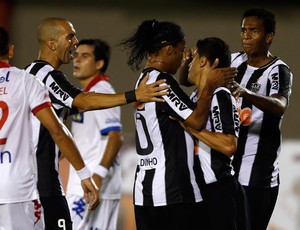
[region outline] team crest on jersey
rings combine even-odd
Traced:
[[[252,83],[251,86],[250,90],[255,93],[257,93],[261,87],[261,83],[260,85],[257,81],[256,83]]]
[[[72,117],[72,121],[79,123],[83,123],[84,117],[84,113],[81,112],[81,113],[74,114]]]

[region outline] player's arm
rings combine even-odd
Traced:
[[[98,206],[99,202],[99,195],[97,190],[93,184],[91,180],[90,173],[86,167],[84,162],[77,147],[74,142],[70,133],[65,125],[59,120],[54,111],[51,107],[47,107],[38,111],[35,115],[41,122],[49,131],[53,139],[59,148],[62,153],[72,165],[76,170],[78,174],[82,180],[82,186],[84,191],[84,195],[87,202],[90,203],[90,209],[93,210]],[[92,198],[92,200],[89,199]]]
[[[165,84],[165,80],[163,79],[155,82],[151,84],[147,85],[146,82],[148,78],[148,74],[141,82],[138,88],[133,91],[129,91],[125,93],[111,94],[105,94],[89,92],[87,93],[83,92],[78,95],[74,98],[72,106],[77,108],[81,112],[98,109],[104,109],[127,104],[133,102],[137,101],[145,103],[146,102],[164,102],[164,100],[160,97],[169,94],[165,90],[169,88],[169,86]]]
[[[274,94],[270,96],[261,95],[251,91],[247,88],[243,87],[236,82],[234,81],[229,88],[235,98],[242,97],[249,102],[259,109],[265,112],[268,112],[276,115],[280,117],[283,115],[286,110],[288,105],[288,101],[287,98],[279,94]]]
[[[123,136],[121,131],[110,131],[108,134],[108,140],[101,162],[99,162],[99,166],[95,169],[93,176],[93,179],[100,190],[102,183],[102,179],[104,179],[108,173],[109,169],[112,165],[122,145],[123,141]]]
[[[232,81],[237,73],[236,68],[229,67],[225,68],[215,68],[219,64],[217,59],[212,66],[206,65],[203,69],[205,70],[202,75],[195,84],[198,89],[198,99],[196,107],[192,114],[184,121],[185,125],[190,127],[200,132],[204,127],[206,123],[210,110],[211,101],[211,97],[215,89],[220,86],[225,84],[228,81]]]
[[[212,132],[209,131],[204,129],[200,132],[194,131],[196,130],[189,129],[190,132],[198,139],[207,145],[211,148],[229,157],[231,157],[236,152],[237,146],[237,138],[235,135],[231,134],[226,134],[222,133]]]

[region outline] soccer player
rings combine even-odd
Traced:
[[[216,89],[211,99],[210,114],[205,128],[200,132],[188,128],[187,130],[197,138],[195,150],[198,160],[196,160],[195,167],[198,171],[195,176],[199,179],[199,185],[202,189],[203,198],[207,209],[209,224],[209,230],[245,230],[250,229],[248,213],[248,205],[244,190],[234,175],[234,170],[232,164],[232,160],[237,147],[237,141],[239,134],[239,116],[236,101],[227,87],[225,85]],[[186,60],[190,63],[190,68],[188,74],[180,75],[180,78],[187,77],[186,79],[181,79],[182,83],[185,80],[192,84],[197,78],[201,78],[203,69],[212,66],[214,60],[218,58],[219,62],[218,67],[230,67],[231,59],[229,46],[222,40],[216,37],[209,37],[198,41],[194,53],[190,53],[194,60],[190,58]],[[191,98],[192,101],[197,101],[197,90],[192,93]]]
[[[166,102],[158,104],[154,102],[146,103],[136,103],[134,115],[136,127],[136,142],[137,164],[134,187],[134,205],[137,230],[164,229],[180,230],[185,229],[199,229],[198,217],[202,217],[206,214],[202,211],[202,197],[201,192],[196,182],[193,167],[194,162],[193,141],[192,137],[186,133],[177,121],[170,119],[170,115],[182,121],[187,125],[199,131],[204,127],[209,112],[210,98],[218,84],[214,84],[218,78],[224,85],[225,77],[234,78],[235,69],[229,67],[224,69],[206,68],[202,81],[196,78],[195,82],[201,94],[197,103],[193,103],[180,87],[173,75],[177,72],[181,65],[183,55],[186,45],[185,36],[180,26],[171,22],[160,22],[156,20],[144,20],[130,38],[125,39],[121,42],[129,53],[128,63],[132,69],[139,69],[143,60],[147,59],[146,64],[136,83],[137,88],[148,72],[149,74],[149,84],[159,79],[166,79],[170,87],[168,96],[163,96]]]
[[[40,45],[38,59],[26,67],[26,71],[34,75],[42,81],[46,86],[50,94],[51,101],[57,115],[63,120],[69,115],[75,113],[98,109],[102,109],[122,105],[136,101],[136,100],[144,102],[153,101],[162,102],[163,100],[160,96],[168,94],[163,90],[168,88],[168,85],[158,86],[165,81],[160,81],[147,86],[144,81],[139,89],[125,93],[111,94],[103,94],[91,92],[85,92],[71,84],[67,78],[58,68],[63,64],[69,63],[73,58],[72,53],[78,42],[75,30],[71,22],[62,18],[45,18],[40,22],[37,33],[39,44]],[[40,195],[41,202],[45,212],[45,219],[46,229],[54,230],[64,228],[68,230],[73,228],[68,205],[62,187],[58,172],[60,152],[59,152],[47,130],[35,118],[34,123],[34,145],[37,151],[38,177],[38,188]],[[63,226],[61,223],[63,219]]]
[[[243,52],[232,53],[232,66],[238,68],[238,74],[232,88],[233,94],[237,99],[241,122],[240,133],[238,141],[238,147],[233,161],[233,165],[238,179],[243,186],[246,192],[250,208],[251,226],[252,230],[265,230],[267,227],[275,206],[279,189],[279,164],[278,160],[281,149],[281,125],[284,114],[288,106],[291,92],[292,80],[293,75],[287,64],[278,57],[273,55],[269,50],[274,38],[276,25],[275,15],[271,12],[267,10],[259,8],[247,9],[243,14],[241,22],[241,31],[240,35],[243,48]]]
[[[74,168],[70,166],[66,197],[69,205],[74,229],[87,230],[93,229],[110,230],[117,230],[117,225],[121,193],[121,185],[122,181],[119,155],[119,151],[123,142],[120,106],[108,109],[90,111],[73,115],[72,120],[71,132],[84,160],[93,173],[93,178],[100,191],[100,205],[92,212],[89,211],[83,196],[83,191],[80,185],[80,180]],[[79,42],[74,56],[73,65],[73,76],[78,79],[85,92],[96,92],[101,93],[114,94],[115,92],[112,86],[109,82],[109,77],[106,73],[110,59],[110,47],[107,42],[100,39],[84,39]]]
[[[70,134],[64,125],[59,120],[52,108],[47,89],[41,81],[25,71],[9,65],[9,61],[13,56],[13,45],[9,43],[9,38],[7,32],[0,26],[0,107],[1,111],[0,128],[0,172],[1,176],[0,185],[0,229],[44,229],[43,209],[40,203],[37,187],[37,174],[36,155],[32,140],[32,134],[34,131],[31,125],[31,114],[34,114],[49,132],[55,142],[59,147],[65,156],[75,168],[80,179],[84,190],[84,195],[88,202],[91,200],[89,209],[92,210],[99,204],[99,196],[90,179],[91,174],[85,165],[75,144]]]

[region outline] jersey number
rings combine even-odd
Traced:
[[[148,155],[152,153],[153,149],[153,144],[150,137],[146,122],[145,118],[139,113],[137,113],[136,116],[136,123],[140,130],[143,129],[144,134],[146,138],[147,144],[148,144],[146,148],[142,148],[140,144],[139,138],[138,137],[138,133],[136,136],[136,149],[138,154],[141,155]]]
[[[0,107],[2,111],[1,117],[0,120],[0,130],[1,130],[8,117],[9,111],[7,103],[3,101],[0,101]],[[5,144],[6,142],[6,138],[0,138],[0,145]]]

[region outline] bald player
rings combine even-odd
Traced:
[[[9,60],[13,58],[14,52],[14,45],[10,43],[8,34],[4,28],[0,26],[0,66],[1,86],[3,93],[0,94],[0,108],[1,112],[0,131],[0,173],[1,177],[0,184],[0,229],[44,229],[44,222],[42,209],[37,188],[37,175],[36,156],[32,142],[32,129],[30,119],[30,114],[34,114],[45,126],[70,163],[76,167],[76,171],[81,180],[87,201],[91,197],[90,209],[94,209],[99,203],[99,195],[89,178],[91,175],[82,158],[70,134],[63,124],[59,120],[52,109],[47,89],[38,79],[22,70],[10,66]]]
[[[137,101],[142,102],[147,102],[151,101],[158,102],[164,101],[159,97],[168,93],[163,91],[169,87],[161,80],[146,86],[147,77],[141,84],[141,86],[134,91],[129,91],[125,93],[111,94],[103,94],[83,91],[70,83],[68,79],[58,68],[63,64],[69,63],[73,58],[72,52],[74,51],[78,42],[75,30],[71,22],[63,18],[46,18],[41,21],[38,28],[39,51],[38,60],[36,60],[26,67],[26,71],[34,75],[45,84],[49,92],[51,101],[55,111],[63,122],[68,115],[81,112],[98,109],[103,109],[118,106]],[[72,223],[68,206],[62,187],[58,172],[60,152],[47,130],[38,120],[33,117],[34,143],[37,152],[38,172],[38,190],[40,194],[40,199],[44,209],[46,229],[54,230],[57,229],[64,229],[68,230],[72,229]],[[163,86],[158,85],[163,84]]]

